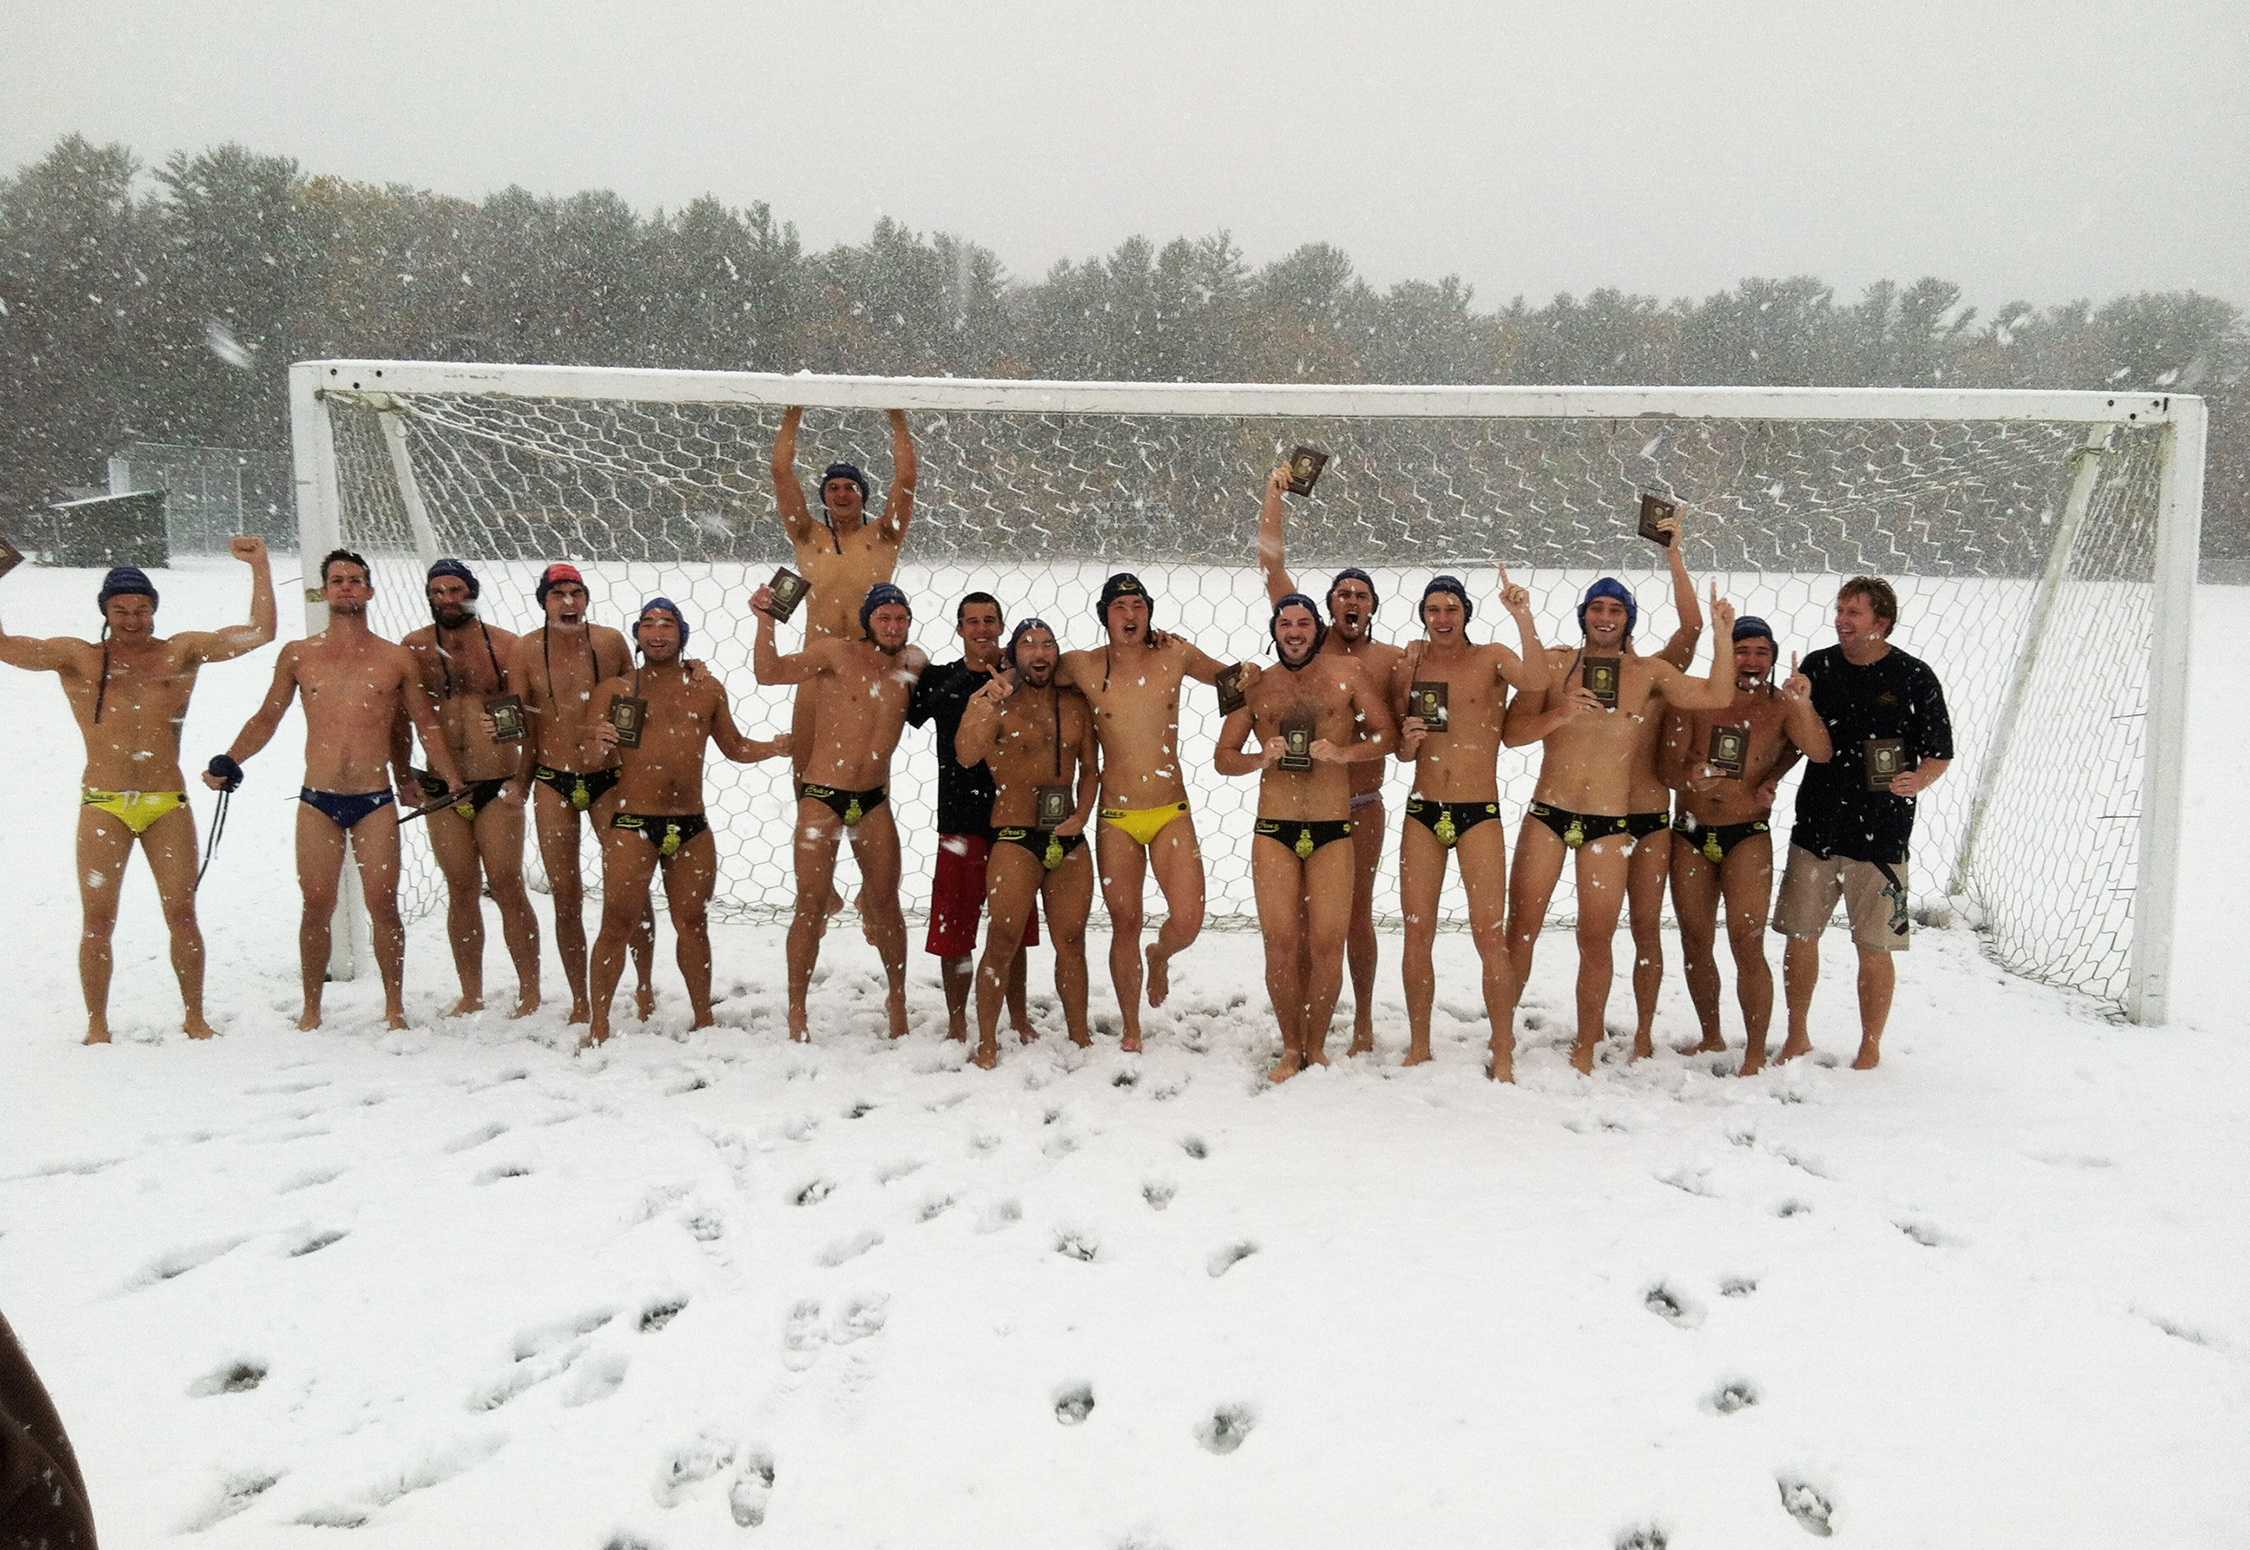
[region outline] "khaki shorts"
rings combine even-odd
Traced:
[[[1855,945],[1877,951],[1905,951],[1911,936],[1891,931],[1892,901],[1885,896],[1886,880],[1873,863],[1837,856],[1823,859],[1792,843],[1773,916],[1773,929],[1783,935],[1802,938],[1817,937],[1826,927],[1840,898],[1844,902]],[[1909,866],[1903,861],[1891,865],[1903,888],[1909,884]]]

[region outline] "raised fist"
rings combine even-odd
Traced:
[[[229,551],[232,556],[248,564],[260,564],[266,562],[267,548],[264,538],[252,535],[236,535],[229,540]]]

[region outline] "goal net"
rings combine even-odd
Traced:
[[[1772,623],[1785,654],[1827,646],[1837,584],[1858,572],[1889,577],[1901,597],[1895,643],[1930,662],[1945,685],[1956,731],[1955,774],[1924,799],[1914,835],[1913,908],[1978,930],[2001,965],[2149,1018],[2162,1016],[2189,605],[2200,494],[2202,403],[2178,396],[1858,390],[1280,387],[887,379],[326,360],[295,367],[293,398],[302,546],[309,562],[336,543],[364,552],[376,568],[375,628],[394,637],[428,622],[422,574],[438,554],[461,556],[481,573],[486,620],[521,631],[540,623],[531,586],[544,563],[567,558],[587,572],[596,620],[625,628],[646,595],[676,597],[747,731],[787,729],[788,693],[753,683],[748,593],[791,555],[773,496],[769,456],[783,405],[806,404],[799,459],[808,490],[835,459],[867,468],[879,508],[890,479],[886,407],[907,409],[921,462],[914,518],[898,573],[915,606],[914,639],[939,663],[958,655],[954,605],[976,589],[1053,622],[1067,649],[1101,642],[1093,604],[1105,573],[1132,569],[1155,593],[1155,620],[1223,660],[1269,653],[1254,536],[1265,473],[1300,442],[1333,454],[1314,499],[1290,501],[1287,560],[1308,592],[1348,564],[1376,577],[1381,639],[1418,636],[1414,601],[1433,572],[1461,574],[1480,605],[1473,637],[1498,629],[1496,561],[1532,590],[1543,639],[1576,642],[1576,601],[1596,575],[1618,574],[1639,594],[1642,650],[1661,642],[1676,622],[1664,555],[1634,532],[1638,491],[1669,491],[1689,507],[1684,552],[1695,578]],[[790,908],[792,809],[786,761],[744,768],[712,760],[707,784],[722,873],[713,909],[738,918],[779,918]],[[1214,773],[1215,695],[1192,684],[1182,701],[1181,750],[1205,857],[1211,925],[1255,925],[1248,856],[1256,783]],[[927,908],[937,762],[927,733],[907,732],[892,770],[909,913]],[[1536,777],[1537,749],[1502,753],[1503,811],[1520,810]],[[409,910],[438,908],[440,884],[423,856],[404,885]],[[1396,840],[1377,886],[1378,912],[1396,916]],[[1550,924],[1573,917],[1568,868]],[[1409,776],[1388,772],[1393,828]],[[1775,811],[1777,846],[1787,842],[1788,787]],[[1449,921],[1464,912],[1457,879],[1445,895]]]

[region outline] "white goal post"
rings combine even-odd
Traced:
[[[1136,570],[1156,594],[1156,618],[1222,659],[1265,652],[1266,607],[1251,545],[1264,473],[1299,441],[1335,455],[1315,499],[1291,503],[1289,562],[1309,591],[1347,564],[1377,576],[1383,638],[1416,634],[1412,602],[1431,573],[1455,571],[1495,621],[1495,560],[1532,587],[1544,639],[1576,640],[1576,598],[1597,574],[1620,574],[1640,595],[1643,649],[1669,634],[1675,616],[1661,553],[1634,535],[1635,492],[1664,489],[1688,504],[1687,559],[1696,577],[1772,623],[1784,652],[1826,645],[1836,585],[1857,572],[1886,575],[1902,597],[1896,640],[1939,672],[1956,722],[1956,773],[1921,803],[1911,880],[1917,913],[1973,927],[2008,970],[2080,990],[2145,1023],[2166,1016],[2205,429],[2202,400],[2167,394],[1851,389],[1220,385],[898,378],[332,360],[292,367],[292,424],[309,632],[324,624],[312,567],[333,546],[363,551],[377,570],[376,629],[394,637],[427,622],[422,571],[440,553],[463,557],[484,577],[484,617],[519,631],[537,626],[530,582],[549,559],[587,569],[599,620],[622,627],[646,594],[677,596],[746,728],[787,726],[787,702],[750,681],[747,593],[790,553],[773,502],[768,458],[782,406],[806,405],[801,475],[849,459],[888,488],[887,408],[908,410],[921,464],[915,515],[898,576],[915,601],[915,642],[948,660],[955,603],[972,589],[1054,622],[1066,647],[1098,643],[1091,602],[1107,570]],[[722,914],[777,919],[790,901],[787,769],[712,767]],[[1222,780],[1209,769],[1216,707],[1193,685],[1182,706],[1182,748],[1206,857],[1212,925],[1253,925],[1246,855],[1251,782]],[[910,732],[893,768],[910,912],[927,903],[934,755]],[[1506,812],[1528,797],[1535,759],[1508,751],[1500,767]],[[406,884],[410,912],[438,901],[426,857]],[[1396,914],[1394,841],[1377,894],[1379,913]],[[349,973],[354,932],[338,932],[340,972]],[[1550,921],[1571,918],[1567,876]],[[1774,815],[1784,844],[1790,794]]]

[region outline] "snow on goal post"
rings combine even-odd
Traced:
[[[1913,855],[1914,908],[1977,928],[2002,966],[2160,1020],[2168,960],[2188,631],[2200,504],[2204,405],[2193,397],[1929,390],[1246,386],[864,378],[319,360],[293,368],[292,400],[303,547],[309,560],[337,543],[366,553],[376,569],[375,628],[393,638],[427,622],[421,580],[429,559],[456,554],[480,570],[486,619],[522,631],[540,622],[530,587],[545,562],[569,558],[587,571],[597,621],[623,628],[646,595],[677,597],[748,731],[786,729],[786,693],[754,685],[747,594],[791,553],[773,502],[769,456],[783,405],[808,405],[798,459],[808,490],[835,459],[867,468],[877,510],[890,484],[886,407],[907,409],[921,459],[916,514],[898,576],[915,603],[915,640],[939,662],[955,656],[954,604],[974,589],[1053,622],[1066,648],[1099,644],[1094,597],[1109,570],[1133,569],[1155,592],[1155,620],[1224,660],[1266,655],[1268,613],[1252,546],[1264,475],[1299,442],[1334,455],[1313,499],[1290,499],[1288,560],[1309,592],[1346,564],[1376,576],[1379,637],[1412,639],[1420,587],[1437,570],[1463,575],[1479,605],[1474,639],[1500,628],[1495,559],[1534,592],[1543,638],[1575,642],[1577,597],[1597,574],[1618,573],[1639,593],[1641,648],[1659,645],[1676,622],[1662,553],[1635,535],[1637,492],[1668,490],[1690,506],[1685,553],[1694,575],[1773,624],[1784,653],[1826,646],[1835,588],[1856,572],[1888,576],[1901,596],[1897,643],[1935,666],[1956,724],[1956,773],[1922,802]],[[722,869],[714,910],[738,918],[782,918],[792,898],[788,767],[712,762],[707,780]],[[1220,720],[1211,690],[1190,684],[1181,708],[1182,749],[1205,853],[1212,926],[1254,926],[1247,854],[1256,782],[1218,778],[1209,763]],[[908,912],[927,908],[936,763],[925,734],[908,731],[893,768]],[[1502,799],[1511,823],[1534,784],[1536,751],[1502,754]],[[439,909],[441,884],[415,844],[404,899],[410,914]],[[1396,841],[1391,842],[1376,899],[1396,921]],[[1387,787],[1394,830],[1407,775],[1393,766]],[[1567,873],[1550,924],[1575,910]],[[1463,919],[1457,880],[1445,895],[1449,922]],[[1792,798],[1785,787],[1775,837],[1784,845]]]

